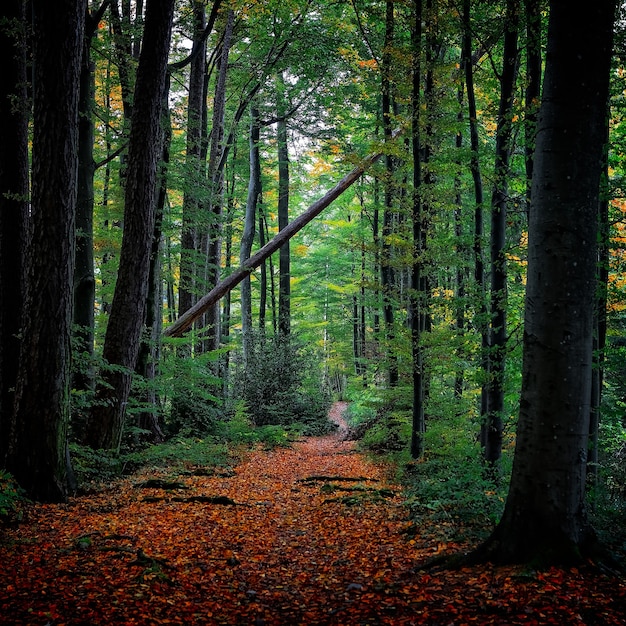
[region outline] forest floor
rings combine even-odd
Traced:
[[[626,581],[589,567],[537,571],[526,568],[482,566],[449,570],[421,569],[420,564],[445,551],[466,551],[472,546],[441,544],[436,528],[422,528],[417,535],[406,532],[410,525],[399,486],[392,483],[392,470],[356,452],[354,442],[344,441],[343,404],[336,404],[330,416],[340,425],[336,435],[303,440],[288,448],[252,451],[230,472],[188,472],[182,475],[148,470],[92,495],[83,495],[61,505],[32,505],[19,526],[0,530],[0,623],[44,625],[79,624],[337,625],[412,624],[559,624],[626,625]]]

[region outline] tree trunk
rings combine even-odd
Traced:
[[[53,5],[46,0],[33,0],[33,17],[33,128],[31,230],[27,249],[25,311],[16,392],[16,439],[9,453],[8,467],[31,498],[42,501],[64,501],[68,493],[67,433],[70,409],[70,345],[72,320],[77,170],[79,80],[85,21],[86,0]]]
[[[484,201],[484,194],[479,155],[479,139],[477,121],[477,111],[474,86],[472,54],[471,19],[470,13],[471,7],[470,0],[464,0],[463,11],[463,61],[467,91],[470,138],[470,169],[473,181],[475,206],[474,211],[474,234],[473,238],[474,274],[478,315],[476,317],[476,324],[481,333],[480,366],[486,377],[489,369],[488,354],[489,337],[488,330],[483,251],[484,219],[483,205]],[[488,415],[488,396],[486,383],[482,383],[481,396],[480,416]],[[481,442],[484,447],[484,429],[481,429]]]
[[[529,207],[532,178],[534,167],[533,155],[535,143],[537,116],[539,105],[541,84],[542,66],[541,37],[541,0],[525,0],[526,40],[526,79],[525,102],[525,122],[524,126],[525,142],[525,161],[527,185],[527,205]]]
[[[76,212],[76,261],[74,275],[74,318],[75,350],[81,354],[81,366],[75,369],[72,385],[77,391],[93,391],[95,383],[95,371],[93,366],[94,332],[95,282],[93,228],[95,162],[93,157],[94,135],[93,111],[95,95],[95,84],[94,67],[90,53],[92,41],[103,13],[110,2],[104,2],[94,15],[87,11],[80,79],[79,113],[77,207]],[[83,422],[79,427],[85,427]]]
[[[607,110],[609,75],[615,3],[603,2],[588,6],[584,12],[572,11],[566,3],[552,1],[551,6],[542,104],[539,117],[530,216],[521,406],[511,484],[502,520],[478,554],[499,562],[568,562],[581,560],[595,539],[587,517],[585,501],[586,458],[588,446],[594,303],[596,298],[597,216]]]
[[[173,0],[149,0],[147,5],[143,45],[138,67],[132,119],[125,201],[124,231],[117,282],[105,338],[103,357],[106,363],[113,367],[104,371],[96,392],[97,404],[94,408],[87,433],[87,444],[94,448],[117,449],[120,445],[127,402],[129,398],[132,372],[135,368],[145,316],[149,281],[150,259],[155,222],[158,162],[162,154],[162,106],[174,4]]]
[[[224,150],[223,142],[225,115],[226,91],[226,83],[228,72],[228,62],[234,23],[234,12],[230,9],[227,15],[222,42],[218,74],[213,105],[213,119],[208,169],[211,219],[208,233],[205,285],[210,286],[219,283],[221,260],[222,218],[223,198],[223,169],[220,165],[222,154]],[[211,307],[207,308],[204,321],[207,328],[206,339],[206,347],[209,351],[218,349],[220,344],[220,310],[218,304],[214,303]]]
[[[483,416],[484,438],[484,458],[491,467],[495,466],[501,457],[502,449],[507,332],[506,319],[507,294],[506,233],[508,194],[509,161],[511,152],[513,104],[516,83],[518,62],[518,26],[519,20],[517,0],[507,0],[506,27],[504,38],[503,68],[500,84],[500,98],[496,134],[494,184],[491,203],[491,268],[489,369],[487,389],[488,395],[488,412]]]
[[[240,266],[244,265],[250,257],[255,234],[256,214],[257,205],[261,189],[261,177],[259,147],[260,134],[259,129],[259,114],[257,109],[254,105],[251,109],[250,139],[249,162],[250,174],[243,233],[241,238],[240,255]],[[248,275],[243,280],[241,286],[241,307],[243,354],[244,364],[248,362],[250,354],[252,337],[252,312],[250,279]]]
[[[303,213],[289,223],[287,227],[278,233],[258,251],[248,259],[245,265],[234,272],[216,286],[173,324],[164,331],[165,336],[180,337],[205,311],[258,267],[292,237],[317,216],[352,185],[366,170],[382,156],[382,152],[377,152],[365,158],[362,164],[356,167],[321,198],[315,202]],[[397,130],[393,136],[397,136]]]
[[[383,304],[383,314],[387,344],[388,364],[388,383],[390,387],[396,386],[399,378],[397,358],[394,345],[395,334],[394,327],[394,306],[393,297],[395,289],[395,281],[392,260],[392,252],[391,237],[393,232],[394,214],[394,200],[393,177],[394,169],[393,156],[388,153],[385,157],[384,207],[381,244],[381,272]],[[381,71],[382,77],[382,112],[385,141],[389,141],[392,133],[392,116],[391,72],[392,60],[391,49],[394,37],[394,1],[386,0],[385,40]]]
[[[277,128],[278,170],[278,225],[279,231],[284,229],[289,224],[289,191],[290,181],[288,144],[287,139],[286,104],[284,100],[284,92],[285,86],[283,76],[279,73],[277,81],[277,113],[278,117]],[[278,322],[279,333],[286,337],[290,335],[291,316],[290,297],[291,299],[290,282],[291,278],[290,271],[290,252],[289,239],[279,250],[279,289]]]
[[[145,390],[142,399],[145,408],[138,415],[137,424],[139,428],[150,432],[150,440],[155,443],[163,442],[165,437],[160,420],[159,399],[155,384],[161,351],[162,315],[163,290],[161,277],[163,238],[162,228],[167,192],[167,171],[169,162],[171,139],[171,118],[167,98],[169,94],[169,83],[165,90],[163,101],[163,110],[166,114],[163,122],[164,130],[161,165],[159,169],[159,185],[155,215],[155,222],[150,259],[149,282],[146,307],[145,326],[138,356],[136,371],[145,380]]]
[[[4,21],[0,27],[0,56],[4,60],[0,77],[0,146],[0,218],[0,467],[4,467],[6,457],[14,431],[14,406],[20,345],[19,339],[23,317],[23,305],[24,253],[27,249],[28,197],[29,168],[28,151],[28,100],[26,90],[27,79],[26,30],[27,26],[24,3],[20,0],[6,0],[3,6]]]
[[[422,10],[422,0],[414,0],[414,20],[412,38],[413,65],[412,70],[412,97],[411,102],[412,124],[413,190],[412,222],[413,238],[413,264],[411,270],[410,313],[413,397],[412,402],[411,457],[416,459],[422,456],[424,449],[423,437],[426,430],[424,402],[425,398],[424,371],[424,354],[422,338],[425,298],[424,288],[423,263],[426,240],[425,224],[422,197],[422,153],[421,126],[421,82]]]
[[[205,165],[202,159],[202,148],[206,132],[204,121],[206,108],[205,91],[206,59],[205,15],[204,2],[200,0],[193,0],[194,26],[194,36],[193,45],[196,52],[191,62],[190,71],[187,116],[186,171],[187,181],[183,201],[179,294],[179,312],[182,314],[194,304],[196,298],[195,287],[195,276],[197,271],[200,252],[197,243],[197,232],[200,204],[199,197],[206,182],[204,174]]]

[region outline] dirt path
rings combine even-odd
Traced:
[[[489,624],[585,624],[585,615],[601,616],[593,624],[622,624],[625,618],[619,607],[626,604],[624,583],[609,583],[577,571],[564,575],[561,570],[535,577],[515,578],[515,570],[485,567],[434,574],[413,571],[415,563],[444,549],[428,535],[412,538],[406,534],[406,513],[398,488],[389,482],[389,469],[371,462],[354,450],[354,443],[342,440],[346,426],[340,415],[345,406],[337,404],[330,415],[341,426],[334,436],[306,439],[287,449],[254,452],[229,476],[159,476],[175,482],[170,489],[137,489],[137,482],[160,477],[153,473],[122,482],[109,492],[76,499],[68,505],[34,506],[27,523],[0,535],[0,624],[69,624],[197,624],[260,625]]]

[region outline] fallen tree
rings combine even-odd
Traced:
[[[385,153],[381,150],[368,156],[357,166],[322,197],[316,201],[303,213],[291,222],[266,244],[247,260],[245,264],[221,281],[208,293],[182,315],[170,326],[164,330],[164,335],[170,337],[181,337],[203,313],[246,278],[272,254],[277,251],[298,232],[316,217],[355,182]],[[397,129],[391,137],[395,137],[401,132]]]

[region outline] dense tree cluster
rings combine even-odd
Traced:
[[[65,0],[60,4],[4,0],[0,30],[4,67],[0,82],[0,445],[0,461],[34,499],[61,501],[76,488],[68,444],[113,451],[187,434],[216,436],[233,419],[252,424],[317,428],[332,394],[375,407],[373,420],[388,444],[419,458],[428,453],[428,429],[445,415],[459,415],[483,458],[485,474],[495,485],[507,475],[506,463],[515,455],[504,515],[483,552],[495,560],[522,560],[551,551],[555,559],[570,559],[595,544],[585,505],[587,486],[598,478],[602,431],[624,434],[622,249],[623,225],[623,44],[614,2],[597,3],[581,14],[555,1],[447,2],[382,0],[258,2],[212,0]]]

